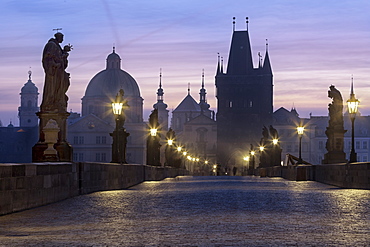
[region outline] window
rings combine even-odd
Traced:
[[[77,153],[73,153],[73,161],[77,161],[78,157],[78,154]]]
[[[73,144],[78,144],[78,136],[74,136],[73,139]]]
[[[356,141],[356,149],[360,149],[360,141]]]
[[[363,160],[361,161],[365,162],[369,161],[367,160],[367,156],[363,156]]]
[[[233,106],[233,102],[231,101],[229,101],[229,108],[232,108]]]
[[[253,107],[253,101],[250,101],[249,103],[249,107]]]
[[[102,153],[101,156],[101,161],[106,161],[106,153]]]
[[[83,136],[79,136],[78,139],[78,144],[84,144],[84,137]]]
[[[96,136],[96,144],[100,144],[101,142],[101,137],[100,136]]]
[[[96,156],[95,161],[101,161],[100,158],[100,153],[96,153]]]
[[[106,144],[106,136],[102,136],[101,138],[101,142],[102,144]]]
[[[84,160],[84,156],[83,153],[79,153],[78,156],[79,161],[83,161]]]
[[[368,149],[368,141],[363,141],[363,149]]]

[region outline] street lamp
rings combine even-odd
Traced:
[[[150,135],[154,137],[157,136],[157,129],[153,128],[151,128],[150,131]]]
[[[115,101],[116,102],[112,102],[112,109],[115,116],[115,121],[116,125],[115,129],[111,135],[113,137],[112,150],[112,163],[126,163],[125,151],[126,153],[127,136],[130,134],[125,131],[125,130],[123,126],[125,121],[123,113],[124,101],[123,102],[124,91],[121,89],[117,95]]]
[[[302,138],[304,132],[304,128],[303,126],[299,126],[298,125],[297,130],[299,137],[299,157],[298,164],[302,164]]]
[[[354,123],[356,115],[358,111],[358,108],[359,100],[355,98],[355,95],[353,89],[353,80],[352,78],[350,99],[347,100],[348,110],[350,117],[352,125],[351,147],[350,158],[350,163],[355,162],[357,162],[357,154],[355,153],[354,140]]]

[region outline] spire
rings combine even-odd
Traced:
[[[199,95],[200,95],[200,100],[199,104],[201,109],[201,112],[204,113],[204,111],[208,110],[210,106],[211,105],[207,104],[206,96],[207,92],[206,94],[206,89],[204,87],[204,68],[202,71],[202,80],[201,87]]]
[[[216,75],[220,74],[221,72],[220,61],[220,57],[219,53],[217,53],[218,55],[218,59],[217,68]]]
[[[160,67],[159,83],[159,87],[157,91],[157,103],[156,103],[152,106],[156,109],[162,110],[167,108],[167,104],[164,103],[164,99],[163,94],[164,96],[164,91],[162,87],[162,70]]]
[[[248,32],[248,29],[249,25],[248,27],[249,22],[249,18],[247,16],[246,19],[246,29]]]
[[[266,50],[265,57],[263,65],[263,68],[264,72],[269,73],[267,74],[272,74],[272,70],[269,57],[268,50],[268,41],[266,38]]]
[[[353,94],[354,96],[354,92],[353,81],[353,75],[352,73],[351,82],[351,94],[350,92],[351,98]]]
[[[187,92],[188,90],[188,95],[190,95],[190,82],[188,83],[188,87]]]
[[[223,74],[224,73],[223,70],[223,57],[221,57],[221,68],[220,72]]]
[[[231,43],[230,47],[228,63],[227,68],[227,74],[232,75],[247,75],[253,72],[253,64],[252,59],[251,48],[248,31],[234,31],[233,34]]]
[[[260,52],[258,52],[258,60],[259,58],[258,64],[258,68],[262,68],[262,56]]]
[[[204,87],[204,68],[202,71],[202,80],[200,92],[199,95],[200,93],[200,104],[206,103],[206,89]]]
[[[31,68],[30,66],[28,73],[29,77],[29,81],[32,81],[31,78],[32,73]]]
[[[164,92],[162,88],[162,70],[160,67],[160,74],[159,87],[157,91],[157,102],[163,102],[163,98]]]

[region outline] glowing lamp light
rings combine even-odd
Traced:
[[[196,161],[199,162],[199,158],[196,158]]]
[[[301,126],[297,127],[298,136],[299,135],[303,135],[304,131],[304,127]]]
[[[262,146],[259,147],[260,151],[264,151],[265,148]]]
[[[180,152],[181,152],[182,148],[183,147],[178,146],[180,147],[177,147],[177,151]]]
[[[217,167],[217,165],[214,165],[213,168],[216,169]]]
[[[251,151],[251,155],[255,155],[255,151]]]
[[[150,128],[150,135],[152,136],[156,136],[157,134],[157,129],[152,128],[151,130]]]
[[[245,161],[249,161],[251,159],[249,158],[251,157],[247,156],[243,158]]]
[[[277,145],[278,143],[278,139],[273,139],[272,141],[274,145]]]
[[[348,112],[351,114],[356,114],[358,111],[359,100],[357,99],[352,95],[351,96],[351,97],[348,101],[347,99]]]
[[[191,156],[187,156],[188,161],[189,160],[192,160],[192,157]]]
[[[168,139],[170,140],[166,141],[169,143],[167,144],[171,146],[172,144],[173,146],[173,140]]]
[[[183,155],[186,156],[187,154],[186,150],[185,152],[184,150]]]
[[[208,162],[209,161],[205,160],[205,164],[208,164]]]
[[[123,103],[112,103],[113,114],[114,113],[116,115],[121,115],[123,107]]]

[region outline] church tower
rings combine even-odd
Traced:
[[[204,71],[203,69],[202,75],[202,79],[200,93],[199,91],[200,99],[199,106],[200,106],[202,114],[207,115],[205,116],[211,117],[211,111],[209,110],[210,106],[207,102],[206,95],[206,90],[204,86]]]
[[[29,77],[28,81],[25,83],[21,90],[21,104],[19,108],[18,109],[18,113],[20,125],[20,127],[33,127],[38,125],[38,117],[35,113],[39,111],[38,102],[38,89],[32,81],[31,78],[32,72],[28,70]]]
[[[215,80],[217,91],[217,144],[217,161],[222,166],[231,166],[242,162],[243,155],[247,155],[252,145],[257,148],[261,136],[263,125],[268,126],[272,123],[273,103],[273,76],[266,43],[266,49],[264,62],[259,61],[258,69],[253,67],[252,55],[248,29],[244,31],[235,31],[235,25],[234,28],[230,48],[226,73],[223,68],[223,61],[218,58],[218,62]]]
[[[167,110],[167,104],[164,103],[163,98],[164,92],[162,86],[162,73],[160,70],[160,76],[159,87],[157,91],[157,104],[156,102],[153,106],[153,108],[158,109],[158,121],[161,127],[162,131],[167,132],[168,128],[168,121],[169,113],[168,115],[169,110]]]

